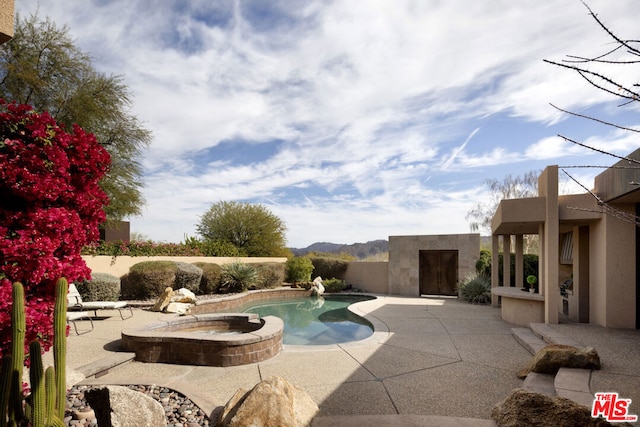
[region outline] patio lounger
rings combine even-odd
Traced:
[[[82,299],[74,283],[69,283],[68,304],[68,311],[94,311],[94,317],[97,317],[97,310],[102,310],[109,309],[118,311],[122,320],[133,316],[132,308],[124,301],[99,301],[83,302]],[[122,310],[127,308],[130,312],[130,316],[124,317]]]
[[[93,331],[94,327],[93,322],[88,312],[84,311],[75,311],[73,312],[67,312],[66,316],[67,324],[72,323],[75,329],[76,335],[87,333]],[[89,320],[91,325],[91,329],[83,332],[79,332],[77,326],[76,321],[82,319],[85,318]]]

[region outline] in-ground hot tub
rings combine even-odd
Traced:
[[[233,366],[259,362],[270,358],[279,353],[282,348],[283,331],[284,325],[280,318],[273,316],[267,316],[260,318],[254,313],[227,313],[225,314],[201,314],[176,317],[140,328],[122,330],[122,337],[125,350],[136,352],[136,360],[143,362],[185,364],[207,366]]]

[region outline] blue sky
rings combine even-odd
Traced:
[[[587,112],[631,126],[639,126],[637,106],[617,107],[619,102],[592,88],[572,72],[543,63],[543,59],[560,60],[568,54],[595,56],[610,48],[609,40],[579,0],[479,0],[246,1],[16,0],[16,12],[24,16],[36,12],[68,27],[78,46],[93,58],[94,65],[101,73],[122,75],[133,95],[132,112],[153,132],[154,140],[144,158],[145,205],[142,216],[130,218],[132,230],[156,241],[179,242],[187,235],[194,236],[199,217],[214,203],[223,199],[263,204],[286,223],[288,246],[303,247],[318,241],[349,243],[386,238],[390,235],[468,233],[467,211],[489,198],[483,181],[540,169],[548,165],[610,165],[616,161],[563,141],[559,133],[624,156],[640,146],[638,137],[558,113],[549,103],[578,112]],[[621,38],[636,38],[640,3],[636,0],[590,0],[589,5]],[[589,188],[598,169],[572,169],[568,171]],[[625,82],[637,83],[638,66],[625,66],[614,71]],[[567,181],[562,187],[564,192],[583,192]]]

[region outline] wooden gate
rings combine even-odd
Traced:
[[[420,269],[419,274],[420,295],[436,295],[457,296],[458,270],[458,250],[420,250],[419,255]]]

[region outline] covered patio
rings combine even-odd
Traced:
[[[538,197],[504,200],[499,205],[492,221],[492,306],[500,306],[503,320],[520,325],[539,322],[556,325],[563,316],[572,321],[618,328],[638,328],[638,289],[636,245],[638,230],[634,221],[606,210],[610,205],[618,212],[627,213],[630,218],[636,215],[640,201],[640,193],[635,182],[640,182],[638,169],[611,168],[596,177],[593,193],[558,195],[558,165],[545,168],[538,180]],[[525,235],[538,235],[539,249],[538,293],[522,292],[524,284],[523,259]],[[515,283],[511,283],[509,255],[515,251]],[[504,251],[503,280],[499,280],[499,255],[500,245]],[[630,155],[640,157],[640,149]],[[600,203],[595,194],[605,203]]]

